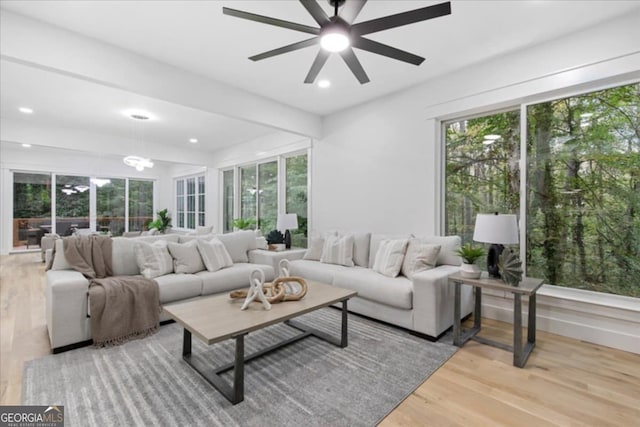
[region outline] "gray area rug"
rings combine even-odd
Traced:
[[[116,347],[101,349],[87,347],[26,362],[23,375],[23,405],[64,405],[66,426],[101,426],[109,425],[132,426],[368,426],[377,424],[451,356],[457,348],[445,343],[432,343],[401,330],[349,313],[349,346],[343,350],[314,337],[309,337],[248,363],[245,367],[245,400],[234,407],[181,359],[182,329],[176,324],[163,325],[156,335]],[[248,335],[245,339],[245,350],[247,354],[298,332],[281,324]],[[218,366],[233,360],[233,343],[228,341],[207,347],[194,336],[193,351],[213,366]],[[340,310],[328,308],[297,318],[301,322],[338,336],[340,329]],[[224,375],[230,380],[232,372]]]

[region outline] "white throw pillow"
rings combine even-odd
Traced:
[[[430,244],[420,239],[415,238],[410,240],[407,249],[402,266],[402,274],[412,280],[414,274],[423,271],[435,268],[439,253],[442,245]]]
[[[197,248],[208,271],[214,272],[227,267],[233,266],[233,262],[224,244],[217,238],[213,238],[211,241],[196,240]]]
[[[303,257],[304,260],[320,261],[323,251],[325,240],[321,238],[317,238],[312,240],[308,248]]]
[[[328,236],[325,240],[320,261],[320,262],[324,263],[341,265],[349,267],[354,267],[353,256],[354,239],[352,235],[346,235],[341,237],[335,236]]]
[[[156,277],[162,276],[173,272],[173,259],[167,248],[167,241],[163,240],[159,240],[152,243],[148,243],[141,241],[137,241],[134,248],[137,263],[141,274],[146,278],[152,279]]]
[[[256,235],[254,230],[243,230],[216,236],[225,246],[234,263],[248,263],[249,261],[247,253],[249,250],[256,249]]]
[[[408,239],[402,239],[394,240],[386,239],[381,241],[377,251],[373,267],[373,270],[388,277],[396,277],[400,272],[404,258],[408,243]]]
[[[204,270],[205,268],[196,244],[197,240],[193,240],[186,243],[175,243],[171,242],[167,244],[168,249],[173,259],[173,267],[175,273],[181,273],[192,274]]]

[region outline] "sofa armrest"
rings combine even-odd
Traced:
[[[46,274],[46,289],[45,293],[47,325],[52,349],[75,343],[85,341],[91,338],[89,323],[87,316],[87,296],[89,281],[79,272],[72,270],[48,270]]]
[[[413,321],[415,330],[436,338],[453,325],[454,299],[454,286],[448,283],[448,277],[452,274],[459,272],[459,266],[442,265],[435,268],[417,273],[413,277],[413,308],[414,312]],[[462,293],[462,317],[470,313],[472,309],[472,288],[463,286]]]

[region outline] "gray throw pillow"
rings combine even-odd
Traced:
[[[410,239],[402,267],[402,274],[411,280],[414,274],[423,271],[431,269],[436,267],[436,263],[441,249],[441,245],[433,244],[428,243],[418,238]]]
[[[198,240],[196,241],[198,250],[201,256],[205,266],[208,271],[213,272],[220,270],[220,269],[232,266],[233,262],[223,243],[218,238],[214,238],[210,241]]]
[[[380,242],[373,266],[373,270],[388,277],[396,277],[400,272],[403,262],[408,243],[408,239],[399,239],[395,240],[385,239]]]
[[[196,240],[185,243],[168,243],[168,249],[173,259],[174,273],[181,273],[192,274],[204,270],[205,268],[198,249]]]
[[[350,235],[340,237],[334,236],[328,236],[325,240],[321,257],[320,262],[324,263],[341,265],[349,267],[354,267],[353,256],[354,237]]]

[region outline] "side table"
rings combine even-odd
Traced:
[[[307,250],[303,248],[292,248],[284,251],[272,251],[260,249],[257,249],[249,251],[249,261],[252,263],[268,265],[272,266],[277,276],[281,274],[279,264],[282,259],[286,259],[290,261],[295,260],[302,259]]]
[[[449,283],[455,285],[454,309],[453,344],[460,347],[470,339],[485,344],[513,352],[513,365],[522,368],[526,363],[531,352],[535,346],[536,336],[536,293],[543,283],[543,279],[524,277],[517,287],[509,285],[498,279],[489,278],[488,273],[484,272],[480,279],[470,279],[457,274],[449,276]],[[481,328],[481,305],[483,288],[514,293],[513,347],[508,345],[485,338],[476,336]],[[461,321],[461,285],[469,285],[475,287],[474,324],[472,328],[462,332]],[[523,295],[528,296],[529,301],[528,322],[527,342],[523,344],[522,329],[522,303],[521,299]]]

